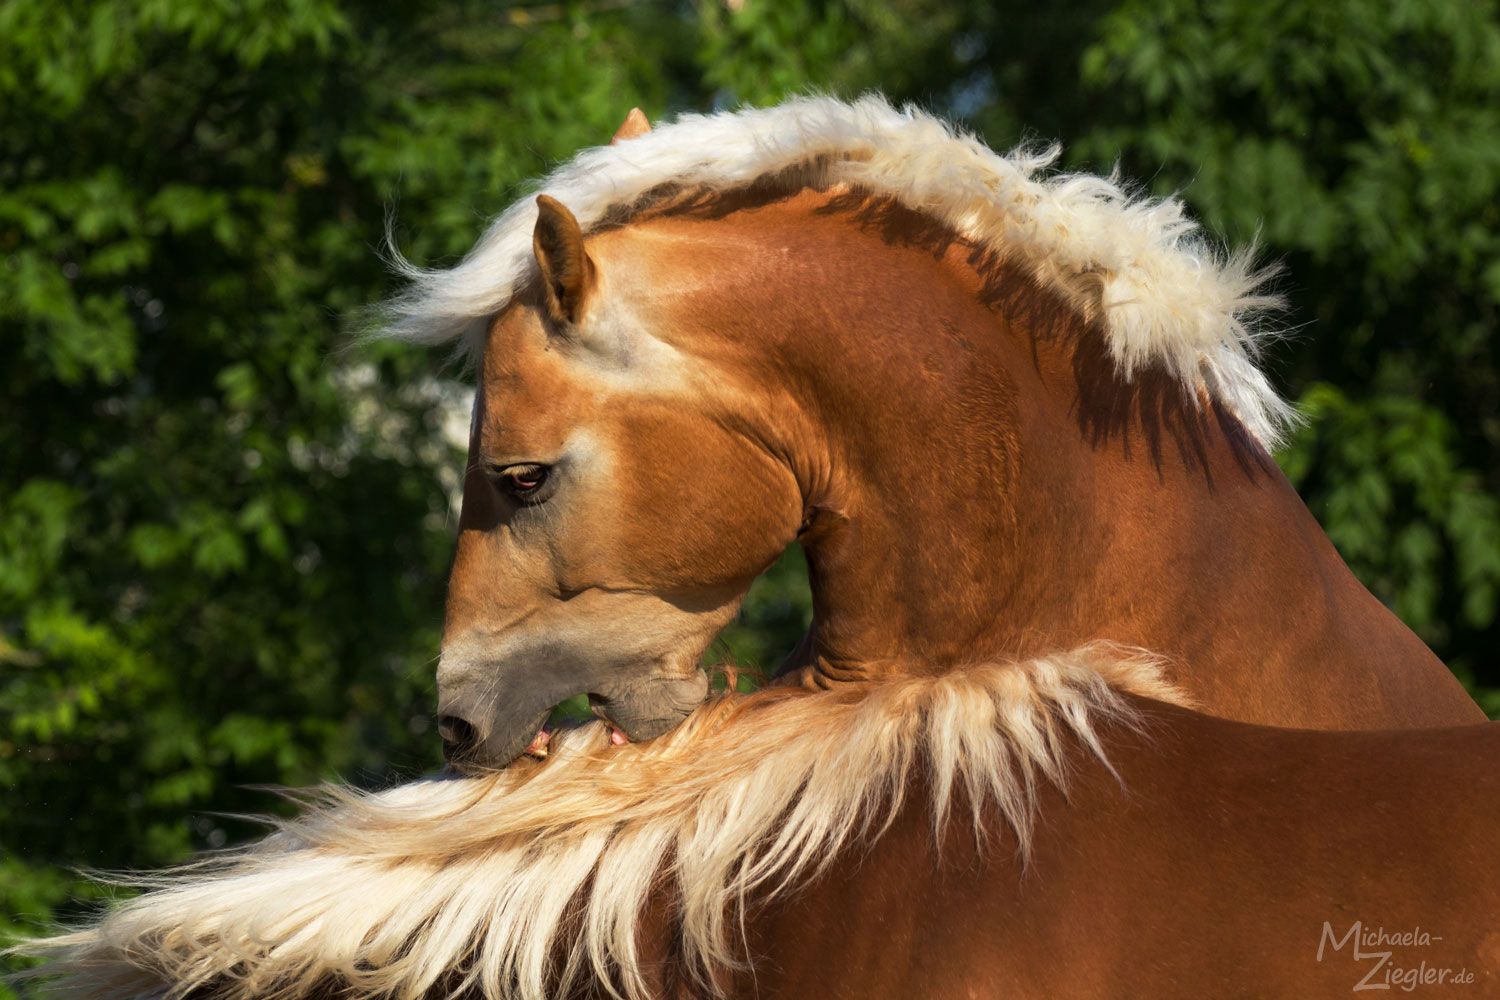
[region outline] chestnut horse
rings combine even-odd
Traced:
[[[557,735],[546,761],[526,760],[479,778],[424,782],[376,795],[337,794],[255,847],[149,880],[154,890],[120,907],[93,927],[32,945],[61,998],[192,997],[200,1000],[591,997],[664,998],[1071,998],[1334,997],[1362,988],[1443,990],[1440,995],[1490,997],[1500,990],[1500,725],[1376,733],[1285,730],[1228,721],[1180,708],[1151,658],[1097,645],[1033,661],[901,675],[809,693],[790,687],[711,700],[660,740],[613,747],[603,721]]]
[[[481,387],[440,678],[447,734],[470,777],[362,796],[341,792],[252,849],[185,869],[89,928],[39,944],[64,996],[343,997],[746,996],[1322,996],[1366,986],[1495,990],[1499,968],[1500,728],[1336,733],[1257,727],[1190,710],[1297,718],[1298,706],[1328,725],[1466,714],[1449,676],[1349,578],[1265,456],[1278,405],[1249,363],[1238,308],[1253,303],[1245,270],[1192,252],[1173,206],[1126,202],[1104,181],[1032,179],[1033,164],[1002,161],[917,114],[821,101],[679,125],[700,147],[664,142],[584,158],[558,187],[597,185],[590,237],[562,202],[543,197],[523,269],[507,222],[449,277],[429,274],[406,310],[439,334],[504,305],[494,323],[481,320]],[[797,536],[808,549],[818,616],[784,687],[707,701],[696,658],[759,571]],[[606,720],[554,738],[548,760],[515,762],[553,701],[583,690]],[[1173,654],[1166,663],[1081,636],[1151,641]],[[757,158],[736,184],[699,182],[738,155]],[[1293,576],[1263,577],[1256,558]],[[1190,574],[1213,568],[1199,596]]]
[[[1255,366],[1251,313],[1268,304],[1244,256],[1221,260],[1204,248],[1176,203],[1133,200],[1107,179],[1039,174],[1052,154],[1003,158],[920,113],[866,99],[852,105],[822,99],[686,121],[584,154],[543,183],[547,194],[504,213],[464,261],[444,273],[412,270],[413,290],[396,304],[395,334],[432,342],[466,333],[480,373],[470,457],[439,672],[441,731],[478,765],[503,764],[527,747],[552,704],[583,692],[631,740],[660,735],[707,695],[698,660],[757,575],[797,538],[808,556],[814,623],[784,670],[810,688],[878,678],[897,662],[924,671],[1068,648],[1099,637],[1166,653],[1182,672],[1175,679],[1205,712],[1256,723],[1335,729],[1440,725],[1484,718],[1443,664],[1354,578],[1266,452],[1290,414]]]

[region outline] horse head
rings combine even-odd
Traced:
[[[502,766],[526,751],[558,702],[586,693],[594,710],[631,741],[650,739],[675,726],[708,696],[700,655],[735,613],[750,584],[795,538],[804,516],[800,487],[766,435],[777,420],[747,421],[724,366],[685,352],[653,330],[649,288],[635,287],[641,273],[610,244],[585,246],[579,224],[564,204],[539,196],[533,238],[536,281],[492,322],[485,337],[438,675],[440,728],[447,756],[461,766]]]

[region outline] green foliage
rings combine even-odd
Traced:
[[[403,251],[420,263],[450,263],[531,175],[609,135],[632,103],[652,114],[768,100],[811,88],[851,95],[872,87],[962,118],[998,147],[1035,137],[1067,140],[1071,163],[1096,169],[1116,163],[1160,192],[1181,191],[1213,231],[1236,243],[1256,237],[1282,263],[1297,335],[1271,348],[1268,363],[1310,418],[1281,460],[1353,568],[1499,710],[1500,399],[1495,328],[1500,289],[1500,29],[1493,0],[1124,1],[1003,7],[977,0],[700,0],[681,6],[608,0],[515,7],[463,0],[435,5],[276,0],[207,4],[173,0],[0,0],[0,479],[0,931],[75,912],[80,885],[67,866],[153,866],[249,832],[215,813],[271,807],[248,783],[303,784],[333,775],[376,784],[437,763],[428,717],[458,452],[442,433],[454,373],[437,353],[351,343],[346,319],[390,290],[377,254],[389,210]],[[799,552],[762,579],[719,652],[749,666],[773,666],[809,615]]]
[[[811,623],[812,615],[811,597],[807,585],[807,568],[801,545],[793,545],[770,569],[755,582],[747,596],[738,619],[725,629],[708,658],[712,662],[722,662],[769,674],[796,644]]]

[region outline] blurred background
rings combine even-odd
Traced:
[[[1293,335],[1270,351],[1272,376],[1309,418],[1280,461],[1357,575],[1431,644],[1492,714],[1500,710],[1500,385],[1500,16],[1482,0],[1078,0],[1066,5],[910,0],[356,4],[325,0],[0,0],[0,933],[76,914],[89,894],[74,868],[153,867],[248,836],[254,828],[221,814],[278,808],[261,786],[338,778],[377,787],[437,766],[433,674],[469,389],[444,351],[351,343],[359,310],[394,290],[377,254],[388,216],[404,253],[422,264],[453,263],[530,178],[610,135],[633,104],[655,118],[816,90],[849,96],[873,87],[960,120],[1002,150],[1022,140],[1063,139],[1068,167],[1122,171],[1156,194],[1180,192],[1215,236],[1282,261]],[[762,580],[717,654],[771,668],[809,616],[802,565],[795,551]]]

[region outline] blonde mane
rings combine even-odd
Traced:
[[[1098,722],[1139,723],[1121,690],[1176,701],[1153,658],[1097,643],[1063,655],[818,693],[778,689],[711,700],[671,734],[652,743],[613,748],[601,723],[558,735],[552,757],[476,779],[423,781],[372,795],[340,790],[257,845],[148,880],[150,891],[105,915],[95,925],[24,947],[52,960],[41,972],[63,997],[181,997],[201,988],[228,1000],[338,996],[410,998],[457,994],[541,1000],[584,974],[635,1000],[647,995],[637,943],[644,909],[665,911],[687,969],[712,993],[715,971],[739,962],[733,923],[748,898],[765,899],[816,873],[840,850],[877,837],[905,802],[913,779],[925,777],[935,830],[945,829],[955,795],[972,810],[973,830],[984,841],[980,809],[998,810],[1024,856],[1031,841],[1034,790],[1042,780],[1066,787],[1067,747],[1077,745],[1104,761]]]
[[[585,231],[625,219],[663,194],[731,192],[784,173],[815,187],[842,185],[895,199],[1024,268],[1090,322],[1099,321],[1117,368],[1126,379],[1152,365],[1173,374],[1194,402],[1205,394],[1230,409],[1266,447],[1274,447],[1296,415],[1259,370],[1256,315],[1278,304],[1276,297],[1259,292],[1266,273],[1255,270],[1250,249],[1224,256],[1210,246],[1178,200],[1135,197],[1114,177],[1048,172],[1061,149],[1020,149],[1001,157],[977,139],[910,105],[899,110],[875,95],[849,103],[827,98],[798,98],[771,108],[682,117],[628,142],[586,150],[542,180],[537,189],[557,198],[575,214]],[[421,270],[393,252],[396,267],[411,283],[406,293],[387,303],[388,334],[403,339],[434,344],[466,335],[472,353],[486,323],[536,274],[531,242],[537,209],[529,197],[500,214],[463,261],[449,270]]]

